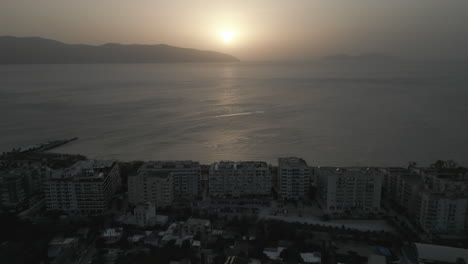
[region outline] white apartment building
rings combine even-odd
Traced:
[[[44,183],[44,190],[46,198],[46,204],[47,210],[56,210],[85,215],[93,215],[102,213],[106,210],[113,195],[121,185],[120,173],[120,169],[115,161],[106,161],[86,160],[75,163],[72,167],[62,170],[55,171],[51,178]]]
[[[427,190],[418,195],[418,205],[416,213],[416,218],[422,228],[428,233],[441,234],[456,234],[465,231],[466,225],[468,202],[467,196],[462,197],[445,193],[433,193]]]
[[[128,189],[129,203],[135,205],[142,202],[148,202],[152,203],[157,207],[165,207],[171,205],[174,200],[174,185],[173,181],[174,177],[172,172],[168,171],[155,171],[143,170],[136,175],[128,178]]]
[[[145,172],[143,171],[154,172],[160,172],[171,173],[173,178],[173,182],[174,196],[175,199],[182,199],[180,198],[193,199],[199,195],[199,189],[201,174],[201,170],[199,162],[189,161],[149,161],[151,162],[146,162],[139,168],[139,172]]]
[[[149,202],[142,202],[137,205],[134,210],[134,215],[136,220],[136,224],[141,227],[144,227],[152,224],[155,221],[151,221],[156,218],[156,209],[155,205]]]
[[[268,195],[271,193],[272,183],[272,178],[270,168],[266,162],[254,161],[241,162],[223,161],[211,164],[209,171],[209,193],[213,196],[232,196],[237,197],[249,195]]]
[[[318,178],[317,182],[318,192],[318,199],[321,204],[324,211],[328,213],[359,212],[376,212],[380,210],[381,195],[381,191],[383,180],[383,173],[377,169],[373,168],[338,168],[322,167],[318,169]]]
[[[455,234],[466,229],[468,204],[468,179],[467,175],[456,170],[447,170],[416,168],[385,168],[384,193],[386,198],[393,201],[406,211],[426,232],[438,234]]]
[[[14,209],[22,206],[25,202],[26,198],[26,194],[24,186],[24,177],[6,172],[0,172],[0,205],[1,207]]]
[[[294,157],[289,157],[287,158],[279,158],[278,161],[279,190],[282,199],[287,200],[296,200],[303,199],[308,193],[310,189],[312,170],[303,159]]]
[[[464,193],[468,193],[468,173],[463,173],[456,170],[452,170],[424,169],[422,172],[426,189],[436,192],[453,193],[458,193],[462,194]]]
[[[419,193],[417,198],[416,219],[422,228],[428,233],[441,234],[459,234],[466,230],[468,222],[468,174],[455,170],[445,169],[441,170],[435,169],[426,169],[422,170],[424,181],[424,189]]]
[[[422,174],[419,169],[395,168],[389,168],[383,169],[384,175],[384,179],[383,190],[386,198],[394,202],[402,208],[412,216],[415,212],[417,204],[417,199],[420,191],[424,189],[423,178]]]

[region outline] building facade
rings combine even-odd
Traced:
[[[468,198],[464,197],[451,196],[446,194],[436,193],[432,193],[431,191],[425,190],[418,197],[418,204],[416,212],[416,218],[422,228],[428,233],[441,234],[458,234],[456,233],[464,232],[467,218]]]
[[[143,202],[149,202],[153,204],[157,207],[165,207],[171,205],[174,200],[174,185],[173,180],[174,178],[172,173],[168,171],[153,171],[143,170],[136,175],[128,178],[128,189],[129,203],[133,205]]]
[[[263,196],[270,195],[272,186],[272,178],[270,168],[266,162],[253,161],[241,162],[224,161],[211,164],[209,171],[209,193],[213,196],[230,196],[237,197],[249,195],[258,195]]]
[[[134,215],[136,220],[136,224],[141,227],[145,227],[152,224],[151,220],[155,218],[156,216],[156,209],[155,205],[149,202],[142,202],[137,205],[134,210]]]
[[[47,210],[55,210],[84,215],[90,215],[101,214],[106,210],[113,195],[119,188],[121,184],[120,170],[116,161],[106,161],[86,160],[78,162],[71,167],[63,170],[56,171],[51,178],[44,183],[44,190],[46,198],[46,206]]]
[[[384,178],[383,191],[385,198],[397,204],[400,208],[404,210],[410,215],[414,215],[416,209],[418,196],[421,190],[424,189],[423,176],[419,169],[409,168],[387,168],[382,170],[384,173]]]
[[[417,206],[415,212],[416,219],[419,224],[426,232],[436,234],[442,234],[457,235],[466,231],[468,223],[468,175],[464,172],[453,169],[444,169],[440,170],[434,169],[423,169],[424,189],[418,193]]]
[[[154,172],[171,173],[175,199],[193,199],[199,195],[201,176],[201,170],[199,162],[187,161],[149,161],[151,162],[146,162],[139,168],[139,172]]]
[[[26,197],[24,177],[17,175],[9,173],[2,173],[0,176],[0,206],[4,208],[8,208],[15,209],[20,207],[25,204]]]
[[[302,199],[307,196],[310,189],[312,173],[312,170],[303,159],[292,157],[288,158],[279,158],[278,161],[279,190],[282,199],[287,200],[297,200]]]
[[[328,213],[342,213],[347,212],[352,213],[356,212],[363,213],[377,212],[380,210],[381,196],[381,191],[383,180],[383,174],[380,170],[373,168],[323,168],[318,168],[317,188],[318,186],[318,200],[321,205],[323,210]]]

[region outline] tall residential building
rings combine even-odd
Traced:
[[[0,206],[4,207],[7,209],[18,209],[21,207],[27,206],[42,198],[43,194],[43,187],[44,181],[50,177],[52,170],[38,162],[33,162],[15,161],[14,163],[10,163],[7,165],[1,164],[3,168],[0,172]]]
[[[171,205],[174,200],[174,185],[173,181],[174,177],[172,172],[168,171],[156,171],[142,170],[136,175],[128,178],[128,186],[129,204],[136,205],[142,202],[149,202],[153,204],[157,207],[165,207]]]
[[[155,205],[149,202],[142,202],[137,205],[134,210],[134,213],[137,225],[141,227],[145,227],[152,224],[151,220],[153,220],[156,216],[156,209]]]
[[[384,179],[383,190],[385,198],[395,203],[407,212],[408,214],[413,215],[415,212],[417,204],[418,195],[424,187],[422,174],[419,169],[409,168],[389,168],[383,169],[384,175]]]
[[[376,212],[380,210],[381,195],[381,191],[383,179],[383,174],[380,170],[373,168],[327,168],[323,167],[318,169],[318,199],[321,204],[324,211],[329,213],[356,212]]]
[[[21,175],[16,175],[5,172],[0,175],[0,206],[6,208],[10,208],[12,209],[20,207],[25,204],[26,197],[24,179]]]
[[[423,169],[422,171],[424,178],[424,183],[426,188],[434,192],[455,193],[461,194],[468,193],[468,172],[457,170],[459,169]]]
[[[104,161],[86,160],[77,162],[71,167],[63,170],[59,170],[54,173],[50,179],[45,182],[44,186],[44,190],[46,197],[46,204],[47,210],[56,210],[85,215],[93,215],[102,213],[106,210],[113,195],[121,185],[120,172],[118,165],[115,161]]]
[[[17,162],[14,167],[11,167],[3,171],[2,174],[6,175],[7,174],[16,177],[23,178],[24,184],[24,190],[27,197],[35,195],[39,195],[43,193],[43,186],[45,181],[50,178],[52,174],[52,170],[46,166],[42,165],[38,162]]]
[[[234,196],[236,197],[250,195],[268,195],[271,193],[272,183],[272,178],[270,168],[266,162],[254,161],[241,162],[223,161],[222,162],[218,162],[211,165],[209,171],[209,193],[213,196]]]
[[[416,218],[422,228],[428,233],[441,234],[453,234],[462,233],[465,231],[468,205],[468,200],[467,196],[461,197],[444,193],[434,193],[428,190],[426,190],[418,195],[418,204],[416,212]]]
[[[173,180],[174,198],[179,199],[183,198],[190,199],[197,197],[199,194],[199,188],[201,177],[201,170],[199,162],[187,161],[151,161],[145,163],[139,168],[139,172],[145,172],[143,171],[154,172],[171,173]]]
[[[294,157],[289,157],[287,158],[279,158],[278,161],[279,188],[282,199],[289,200],[296,200],[303,199],[308,193],[310,189],[310,181],[312,174],[312,170],[303,159]]]
[[[417,207],[415,211],[416,219],[422,228],[428,233],[441,234],[459,234],[467,230],[468,218],[468,174],[455,169],[441,170],[428,169],[423,170],[424,184],[424,189],[418,193]]]

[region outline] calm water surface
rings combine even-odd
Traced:
[[[0,152],[17,147],[77,136],[79,140],[55,150],[61,152],[82,154],[95,158],[113,158],[127,160],[192,159],[207,163],[218,160],[264,160],[276,163],[277,156],[302,156],[312,165],[405,165],[409,160],[427,164],[437,159],[454,159],[464,164],[468,164],[468,83],[467,68],[462,65],[439,65],[407,64],[380,65],[334,64],[321,62],[305,64],[244,63],[234,64],[147,64],[125,65],[34,65],[0,66]]]

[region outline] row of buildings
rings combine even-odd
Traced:
[[[71,168],[55,170],[51,177],[44,182],[44,190],[47,210],[56,211],[61,211],[73,214],[90,215],[101,214],[107,209],[112,198],[121,185],[120,169],[116,161],[107,161],[86,160],[75,163]]]
[[[284,199],[301,199],[308,194],[313,177],[313,171],[302,158],[279,158],[278,177],[274,177],[272,166],[262,161],[248,161],[242,162],[224,161],[213,163],[207,170],[206,175],[202,175],[202,170],[199,162],[187,161],[168,161],[146,162],[139,169],[137,175],[129,177],[128,184],[129,202],[135,204],[144,201],[151,201],[159,207],[168,206],[175,200],[184,199],[192,199],[202,195],[201,182],[205,177],[208,182],[208,194],[213,197],[223,197],[270,196],[273,188],[277,188]],[[274,178],[278,179],[277,185]]]
[[[236,162],[226,161],[213,163],[207,170],[208,190],[206,194],[212,197],[229,197],[270,196],[273,191],[277,191],[281,200],[301,200],[308,196],[312,187],[316,189],[315,197],[325,214],[342,215],[381,213],[382,203],[390,201],[408,215],[410,219],[429,233],[448,234],[455,234],[466,229],[468,222],[468,176],[466,172],[454,169],[407,168],[323,167],[311,167],[302,158],[279,158],[277,169],[261,161]],[[201,194],[200,182],[204,178],[199,163],[190,161],[167,161],[165,162],[150,162],[143,164],[137,175],[128,179],[130,204],[136,204],[145,201],[153,202],[157,207],[167,206],[179,198],[195,198]]]
[[[468,175],[465,171],[458,169],[425,169],[408,167],[410,168],[392,168],[384,169],[385,175],[383,187],[384,193],[384,197],[394,203],[424,230],[429,233],[444,234],[456,234],[462,232],[466,229],[468,222]]]
[[[48,167],[43,165],[39,162],[16,162],[13,164],[8,164],[8,166],[1,164],[0,175],[0,207],[6,210],[18,211],[29,206],[42,196],[43,190],[43,182],[52,175],[53,170]]]
[[[332,215],[377,213],[381,212],[381,204],[389,202],[394,205],[411,220],[429,233],[454,234],[466,230],[468,216],[468,172],[459,169],[407,168],[311,167],[303,159],[292,157],[278,159],[278,167],[273,167],[265,162],[257,161],[236,162],[228,161],[217,162],[205,167],[194,161],[153,161],[143,163],[136,174],[128,177],[128,191],[129,203],[135,206],[143,202],[149,202],[158,207],[167,207],[175,201],[191,201],[203,196],[220,197],[269,197],[276,192],[282,200],[301,200],[309,196],[312,187],[316,190],[315,197],[324,213]],[[0,205],[4,208],[17,208],[27,203],[36,196],[45,198],[46,209],[84,215],[99,214],[107,209],[112,198],[121,185],[121,177],[118,163],[114,161],[81,160],[68,168],[53,170],[36,163],[25,163],[6,170],[0,170]]]

